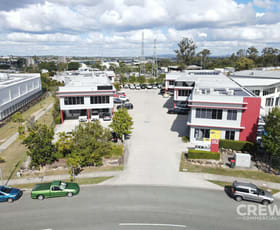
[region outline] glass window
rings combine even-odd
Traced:
[[[230,130],[226,131],[225,135],[225,139],[230,140],[235,140],[235,131],[228,131]]]
[[[202,129],[196,128],[195,131],[194,136],[196,140],[203,140],[203,138],[209,138],[210,136],[210,129]]]
[[[266,101],[265,105],[268,106],[273,106],[274,104],[274,98],[267,98]]]
[[[268,94],[273,94],[275,92],[275,88],[267,88],[269,89],[264,89],[263,92],[263,96],[270,95]]]
[[[84,97],[65,97],[64,100],[64,104],[67,105],[73,105],[80,104],[84,104]]]
[[[237,111],[235,110],[228,110],[227,115],[227,120],[237,120]]]
[[[93,104],[108,104],[110,101],[109,96],[91,96],[90,99],[90,103]]]

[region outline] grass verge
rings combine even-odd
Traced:
[[[209,182],[213,183],[222,187],[228,186],[232,186],[232,183],[228,182],[220,181],[212,180],[208,180]],[[271,192],[273,194],[280,192],[280,190],[268,188],[266,187],[259,187],[265,190],[267,190]]]
[[[113,178],[114,177],[96,177],[92,178],[78,178],[73,182],[80,184],[78,185],[93,184],[98,184],[106,180]],[[32,183],[28,184],[24,184],[12,185],[12,187],[15,187],[21,189],[32,189],[35,184],[39,184],[37,183]],[[70,181],[68,180],[63,180],[68,182]],[[44,181],[44,182],[41,183],[49,183]]]
[[[276,175],[269,174],[264,172],[251,170],[231,169],[217,168],[207,167],[196,165],[194,165],[188,162],[184,159],[184,154],[182,154],[180,165],[180,171],[184,171],[202,173],[206,173],[220,175],[236,177],[247,178],[257,180],[270,181],[268,182],[280,183],[280,177]]]

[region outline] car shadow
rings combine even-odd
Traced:
[[[234,197],[232,195],[232,186],[227,185],[225,186],[224,187],[224,191],[227,195],[229,198],[234,199]]]
[[[173,122],[171,127],[171,131],[176,132],[178,133],[178,137],[188,136],[186,135],[188,135],[187,128],[187,119],[188,121],[187,115],[176,115],[170,114],[170,116],[176,116],[176,117]]]

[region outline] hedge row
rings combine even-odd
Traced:
[[[219,145],[220,148],[230,149],[238,151],[243,151],[254,152],[256,147],[255,143],[247,141],[243,141],[227,140],[220,140]]]
[[[210,159],[219,160],[220,158],[220,153],[213,152],[200,150],[189,149],[188,152],[188,159]]]

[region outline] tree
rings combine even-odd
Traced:
[[[129,83],[135,84],[134,83],[136,82],[136,78],[135,75],[133,75],[129,77]]]
[[[11,118],[13,122],[19,124],[17,123],[22,123],[24,120],[22,114],[19,112],[17,112],[14,114],[13,115]]]
[[[120,83],[119,82],[115,82],[114,84],[114,88],[115,87],[117,91],[120,91]]]
[[[176,55],[177,57],[177,61],[181,64],[185,65],[189,65],[191,62],[191,60],[195,54],[195,50],[197,47],[194,42],[194,41],[188,38],[183,38],[178,44],[179,49],[175,50]]]
[[[202,51],[198,53],[198,56],[201,57],[201,66],[205,67],[207,64],[209,55],[211,54],[210,50],[206,49],[203,49]]]
[[[236,54],[237,54],[237,55],[239,58],[246,57],[246,50],[244,49],[239,49]]]
[[[280,156],[280,111],[279,107],[274,107],[265,118],[265,135],[262,136],[262,141],[263,145],[270,157],[270,163],[272,159],[272,156]]]
[[[154,84],[155,83],[155,79],[153,78],[149,78],[148,81],[149,84]]]
[[[55,155],[56,153],[56,149],[54,145],[53,146],[52,141],[54,134],[53,128],[49,128],[45,125],[35,123],[33,127],[32,128],[28,128],[28,136],[24,139],[23,143],[27,146],[28,150],[27,153],[31,158],[31,160],[30,167],[34,167],[38,168],[40,166],[44,166],[44,165],[53,163],[56,159]]]
[[[122,73],[120,76],[120,83],[123,84],[127,83],[128,81],[128,80]]]
[[[78,70],[80,66],[81,65],[77,62],[70,62],[68,65],[68,70]]]
[[[146,78],[144,76],[140,76],[136,78],[136,81],[140,84],[144,84],[146,82]]]
[[[59,133],[59,138],[55,145],[57,150],[57,159],[62,158],[67,156],[70,155],[71,151],[71,146],[72,136],[63,132],[61,133]]]
[[[248,48],[246,52],[247,56],[247,57],[251,59],[255,62],[257,61],[258,53],[257,47],[256,49],[254,46],[252,46]]]
[[[116,133],[121,137],[125,136],[131,133],[132,128],[133,124],[132,118],[129,114],[126,108],[122,108],[124,109],[119,109],[115,112],[112,123],[109,125],[113,130]]]
[[[241,57],[240,59],[236,61],[235,66],[237,70],[244,70],[251,69],[253,68],[255,64],[253,60],[250,59],[245,57]]]
[[[111,140],[112,136],[110,130],[106,128],[103,128],[99,121],[95,121],[93,122],[81,124],[74,130],[72,134],[71,147],[71,151],[70,158],[79,159],[78,162],[81,167],[90,166],[102,166],[102,158],[111,154]]]

